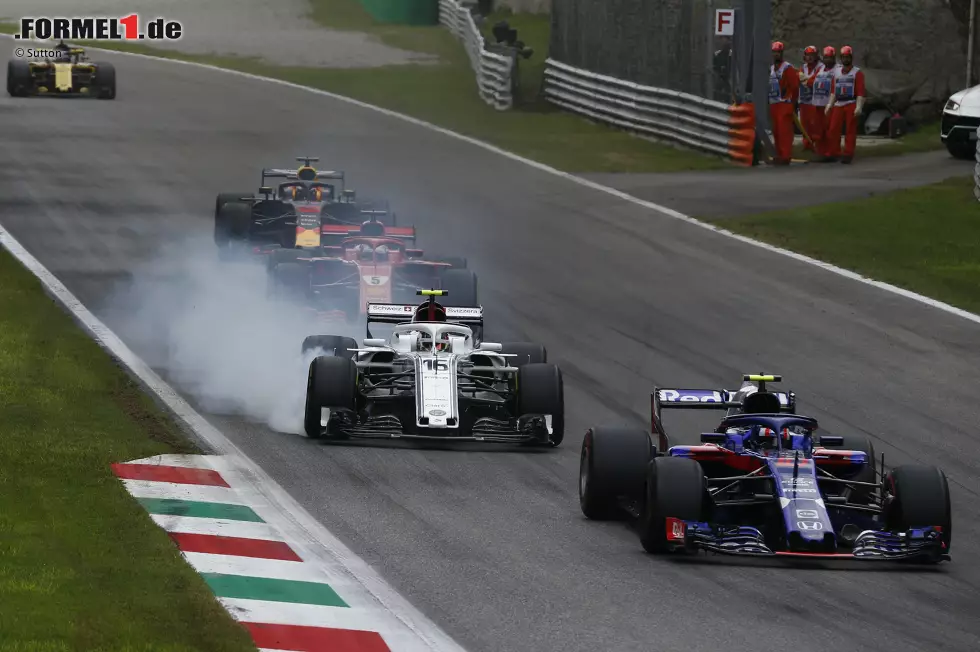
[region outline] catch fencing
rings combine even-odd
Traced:
[[[516,54],[511,52],[490,52],[469,8],[476,3],[456,0],[439,0],[439,15],[440,23],[447,28],[463,43],[475,74],[479,94],[486,103],[499,110],[509,110],[514,106],[514,77]]]
[[[649,136],[672,141],[748,165],[752,165],[755,137],[755,116],[752,104],[731,105],[684,92],[642,85],[576,68],[548,58],[545,71],[544,93],[547,100],[563,108],[594,120]]]

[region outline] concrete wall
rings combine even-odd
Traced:
[[[804,4],[797,0],[773,0],[773,37],[786,43],[790,61],[798,66],[805,45],[833,45],[839,51],[842,45],[851,45],[855,50],[855,63],[866,71],[870,94],[888,101],[896,110],[911,113],[911,117],[926,117],[937,110],[949,94],[965,86],[967,20],[969,3],[949,0],[853,0],[845,4],[840,0],[811,0]]]
[[[870,95],[916,120],[935,116],[950,93],[965,87],[968,0],[772,0],[772,38],[785,41],[790,62],[799,66],[804,46],[849,45],[855,48],[855,63],[866,71]],[[496,0],[507,5],[551,4],[554,21],[550,54],[560,61],[623,79],[697,93],[704,85],[704,49],[718,46],[705,40],[702,26],[714,7],[732,7],[738,0]],[[975,77],[980,71],[980,65],[975,65]]]

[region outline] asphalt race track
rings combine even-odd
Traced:
[[[124,311],[107,303],[141,263],[187,236],[208,246],[215,193],[255,187],[261,166],[290,165],[295,155],[311,154],[344,169],[359,191],[390,197],[403,222],[418,225],[422,247],[466,254],[479,275],[490,338],[541,340],[565,372],[568,431],[564,445],[556,451],[426,450],[389,446],[329,447],[232,417],[215,415],[212,420],[342,540],[378,569],[398,590],[470,650],[685,650],[753,649],[980,650],[978,543],[980,481],[978,324],[692,226],[436,133],[325,97],[188,66],[99,53],[118,67],[121,90],[115,102],[0,98],[0,222],[89,306],[127,337]],[[955,527],[952,564],[922,569],[872,565],[790,567],[714,557],[692,563],[648,557],[626,525],[587,523],[577,504],[578,453],[583,431],[592,423],[646,424],[652,385],[731,386],[747,371],[781,372],[800,396],[801,411],[817,417],[827,432],[867,432],[892,465],[917,459],[942,466],[951,478]],[[214,347],[227,346],[215,331]]]

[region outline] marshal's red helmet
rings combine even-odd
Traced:
[[[832,56],[830,57],[836,56],[836,51],[834,47],[832,46],[826,46],[823,50],[823,56],[827,57],[828,56]]]
[[[804,55],[809,55],[813,54],[813,55],[817,54],[817,50],[816,46],[810,45],[804,49]]]
[[[775,52],[780,52],[784,51],[784,45],[781,41],[777,41],[772,43],[772,51]]]
[[[853,55],[853,50],[851,46],[847,45],[846,45],[841,48],[841,55],[844,56],[849,55]]]

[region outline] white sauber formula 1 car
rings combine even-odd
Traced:
[[[367,337],[360,348],[352,338],[329,335],[309,336],[303,344],[304,351],[319,350],[321,354],[310,363],[305,408],[305,430],[309,438],[335,440],[358,438],[393,438],[514,443],[558,447],[564,436],[563,378],[557,365],[548,363],[544,346],[527,343],[483,343],[483,307],[443,307],[435,299],[448,293],[443,290],[418,290],[427,300],[419,306],[367,303]],[[388,340],[371,337],[371,322],[394,324]]]

